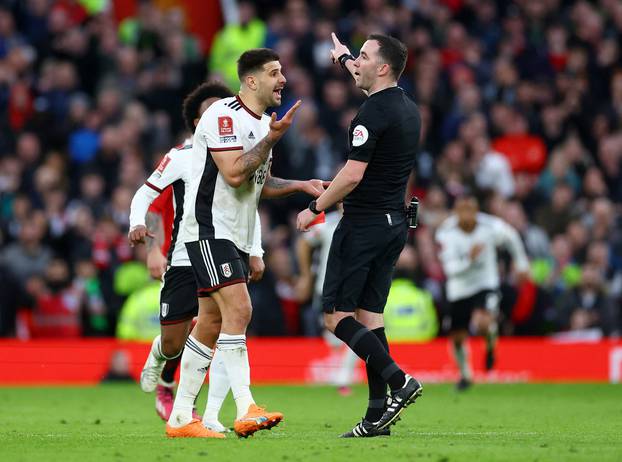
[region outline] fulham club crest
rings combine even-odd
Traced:
[[[221,271],[224,277],[228,278],[231,277],[232,273],[232,268],[230,263],[225,263],[221,265],[220,264]]]

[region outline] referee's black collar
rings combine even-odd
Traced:
[[[373,93],[367,97],[369,98],[373,97],[389,90],[391,90],[398,89],[403,91],[402,88],[397,85],[395,86],[391,86],[378,91]]]

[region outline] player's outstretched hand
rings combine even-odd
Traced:
[[[351,54],[347,46],[341,43],[334,32],[332,32],[331,35],[333,42],[334,47],[331,51],[331,56],[334,64],[338,62],[338,58],[344,54]]]
[[[313,179],[302,182],[302,190],[303,192],[312,196],[316,198],[320,196],[330,184],[330,182],[317,179]]]
[[[131,247],[134,247],[135,245],[145,243],[145,237],[154,238],[154,235],[148,231],[145,225],[137,225],[130,230],[128,234],[128,240]]]
[[[280,120],[276,120],[276,113],[272,113],[271,120],[269,125],[270,131],[268,136],[275,142],[279,140],[286,132],[293,122],[295,114],[301,104],[301,100],[297,100],[297,101],[287,112]]]
[[[263,276],[265,269],[265,264],[262,258],[257,256],[250,256],[249,261],[249,278],[251,282],[257,282],[261,280]]]

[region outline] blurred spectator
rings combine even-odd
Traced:
[[[239,4],[238,17],[234,19],[221,30],[214,39],[210,55],[209,68],[213,76],[220,76],[229,87],[236,92],[239,88],[239,81],[237,73],[237,60],[241,53],[248,49],[262,47],[266,38],[266,26],[262,20],[257,17],[254,5],[249,1],[241,1]]]
[[[76,337],[91,333],[104,332],[106,327],[105,314],[105,308],[100,296],[93,286],[93,282],[88,286],[84,277],[90,276],[84,268],[79,278],[73,280],[68,264],[63,260],[58,258],[51,261],[46,269],[44,278],[31,286],[31,292],[35,299],[33,314],[32,337]],[[91,281],[94,274],[90,272]]]
[[[396,265],[394,274],[384,313],[386,333],[387,337],[390,341],[428,341],[436,337],[439,325],[437,315],[431,294],[427,291],[416,286],[414,280],[416,276],[417,256],[415,249],[410,246],[406,246],[401,253]]]
[[[15,335],[16,317],[19,309],[29,305],[29,301],[26,294],[21,285],[20,281],[15,276],[4,264],[0,263],[0,280],[3,282],[0,285],[0,337],[11,336]]]
[[[116,330],[116,336],[121,339],[128,340],[137,340],[148,341],[159,335],[160,331],[159,315],[160,311],[160,283],[157,281],[153,281],[145,286],[133,292],[128,298],[121,309]]]
[[[18,241],[8,245],[1,250],[0,257],[0,263],[4,265],[18,280],[24,283],[30,278],[43,275],[52,257],[52,251],[42,242],[46,231],[45,220],[44,216],[39,212],[30,215],[26,219],[20,226]]]
[[[434,229],[436,229],[449,214],[446,193],[440,186],[435,184],[430,186],[423,201],[419,218],[419,222]]]
[[[267,256],[267,266],[270,267],[275,279],[275,287],[285,322],[285,331],[286,335],[300,335],[302,331],[301,324],[301,319],[300,306],[296,296],[295,287],[294,270],[291,257],[288,250],[282,247],[278,247],[271,250]]]
[[[550,245],[548,236],[542,228],[534,224],[529,222],[521,203],[514,200],[506,203],[501,216],[504,219],[518,231],[525,245],[525,249],[529,257],[534,258],[548,258],[550,254]]]
[[[573,202],[574,194],[571,186],[565,182],[561,182],[554,186],[550,203],[546,203],[539,208],[536,213],[535,222],[545,230],[550,237],[564,232],[571,220],[577,213],[576,209]]]
[[[307,105],[302,107],[297,115],[297,125],[285,135],[283,148],[288,153],[287,158],[289,164],[280,166],[281,171],[287,172],[287,178],[298,179],[305,179],[310,177],[324,179],[331,178],[336,167],[341,161],[333,151],[331,142],[325,131],[319,124],[318,113],[314,106]]]
[[[551,247],[551,258],[534,259],[532,263],[532,277],[537,284],[544,287],[552,294],[557,295],[575,286],[580,281],[580,268],[575,262],[573,258],[571,245],[569,240],[565,235],[559,234],[552,240]]]
[[[514,181],[508,160],[502,155],[492,150],[489,141],[486,137],[482,136],[475,139],[471,147],[471,161],[473,170],[475,173],[475,180],[478,187],[483,190],[492,190],[500,194],[504,197],[511,197],[514,193]]]
[[[603,281],[603,277],[595,266],[587,264],[582,267],[580,285],[562,295],[557,302],[560,319],[560,328],[575,331],[585,331],[589,329],[597,329],[601,335],[619,335],[619,307],[616,308],[614,301],[609,295]]]
[[[572,169],[567,156],[563,149],[552,151],[550,158],[549,164],[541,174],[537,186],[545,199],[550,199],[557,184],[564,183],[571,187],[574,192],[578,193],[580,189],[580,180],[578,176]]]

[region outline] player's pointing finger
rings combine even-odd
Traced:
[[[295,112],[301,104],[302,102],[301,100],[297,100],[296,102],[290,110],[291,112]]]
[[[285,116],[288,120],[292,118],[297,110],[300,106],[302,102],[300,101],[302,100],[297,100],[295,104],[289,109]]]

